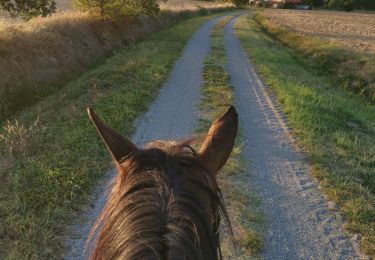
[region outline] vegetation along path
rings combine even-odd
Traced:
[[[231,79],[231,84],[235,90],[235,103],[239,113],[239,117],[242,128],[242,135],[245,140],[244,156],[248,161],[252,176],[248,182],[257,190],[262,200],[262,209],[266,218],[267,228],[264,245],[263,259],[355,259],[359,258],[356,248],[344,234],[341,228],[342,221],[339,215],[328,210],[326,198],[320,193],[317,185],[309,174],[309,166],[304,157],[296,148],[291,137],[284,117],[275,104],[272,97],[268,95],[267,90],[253,68],[232,29],[237,18],[230,20],[225,29],[225,44],[227,56],[227,65]]]
[[[197,125],[198,119],[198,107],[200,99],[200,89],[203,83],[202,74],[204,58],[205,58],[210,49],[210,33],[218,18],[214,18],[206,23],[196,32],[187,45],[181,58],[177,61],[173,70],[168,80],[160,91],[159,95],[151,105],[148,112],[143,115],[136,123],[136,130],[132,139],[138,146],[153,140],[163,140],[183,138],[188,136],[192,136]],[[95,192],[99,194],[93,206],[79,222],[73,227],[74,233],[72,237],[68,239],[67,244],[68,249],[66,259],[84,259],[86,255],[82,255],[82,250],[91,227],[105,203],[105,192],[108,185],[104,185]],[[114,174],[113,172],[109,172],[107,182],[111,180]]]

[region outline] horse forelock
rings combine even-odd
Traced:
[[[219,217],[219,210],[223,211],[226,219],[225,209],[215,179],[207,171],[189,142],[178,143],[166,142],[155,142],[149,144],[145,150],[140,150],[124,160],[115,179],[106,205],[97,221],[91,234],[98,233],[91,259],[200,259],[204,258],[217,259],[220,255],[220,246],[218,233]],[[206,193],[210,201],[211,208],[207,209],[198,194]],[[209,222],[213,216],[213,225]]]

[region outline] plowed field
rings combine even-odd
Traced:
[[[307,35],[326,39],[341,47],[357,52],[364,53],[370,53],[375,54],[375,14],[363,13],[330,12],[326,11],[302,11],[274,9],[270,9],[265,12],[266,18],[277,24],[290,29]]]

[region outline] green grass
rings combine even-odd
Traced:
[[[249,175],[246,165],[241,155],[241,144],[239,135],[231,155],[225,166],[219,173],[218,182],[223,194],[229,215],[233,227],[234,235],[233,239],[229,234],[228,227],[222,226],[222,248],[224,259],[242,259],[257,258],[263,247],[262,237],[259,232],[263,223],[263,219],[257,208],[259,205],[259,200],[254,192],[249,189],[248,181]],[[224,67],[226,61],[225,57],[223,28],[230,17],[226,17],[219,22],[214,29],[211,35],[211,44],[212,50],[206,61],[204,69],[204,84],[202,90],[202,101],[200,107],[201,118],[200,119],[200,125],[197,131],[200,134],[205,134],[213,120],[224,114],[230,105],[233,104],[233,92],[232,88],[229,84],[229,76]]]
[[[261,29],[258,23],[254,21],[254,14],[239,19],[235,26],[237,35],[246,51],[272,92],[276,94],[278,102],[282,105],[294,134],[309,154],[314,167],[312,174],[318,179],[329,199],[336,201],[347,220],[346,229],[362,235],[361,246],[364,252],[370,255],[375,255],[375,106],[348,91],[340,89],[332,85],[334,75],[329,76],[310,66],[307,58],[297,54],[296,50],[289,48],[273,39]]]
[[[109,168],[111,159],[107,154],[86,114],[86,107],[91,106],[111,126],[129,137],[133,129],[133,121],[144,111],[155,96],[171,70],[175,61],[194,32],[211,17],[201,17],[187,20],[171,28],[151,36],[143,41],[125,48],[96,68],[63,87],[61,90],[17,115],[17,119],[4,124],[0,133],[0,148],[2,156],[0,162],[6,162],[10,169],[6,171],[0,170],[0,259],[61,259],[64,251],[63,239],[66,234],[66,226],[74,216],[79,216],[93,189]]]
[[[366,55],[360,54],[338,47],[327,41],[316,37],[312,37],[293,32],[285,28],[279,26],[266,19],[260,12],[254,18],[268,34],[288,46],[296,50],[295,54],[307,57],[301,61],[307,66],[313,67],[330,78],[332,85],[351,91],[356,94],[369,101],[375,103],[375,56],[370,54]]]

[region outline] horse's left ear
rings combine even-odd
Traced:
[[[215,121],[210,128],[208,133],[200,149],[199,154],[203,162],[210,172],[216,176],[217,172],[223,167],[229,157],[234,145],[238,127],[238,116],[235,108],[231,106],[225,115]]]
[[[109,127],[95,114],[91,108],[88,108],[87,111],[89,116],[91,120],[94,124],[99,134],[103,140],[113,158],[117,163],[121,161],[121,159],[136,151],[137,147],[129,140]]]

